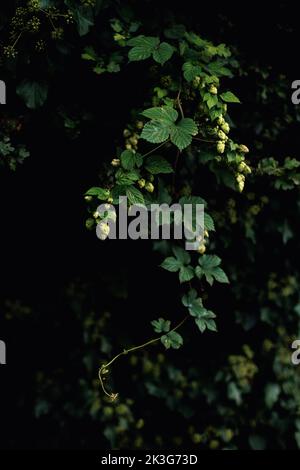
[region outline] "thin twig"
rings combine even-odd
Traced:
[[[143,158],[149,155],[157,150],[163,146],[168,142],[169,142],[169,138],[168,140],[162,143],[156,147],[145,154],[142,155]]]
[[[175,192],[176,175],[176,172],[179,158],[180,154],[180,150],[177,150],[174,166],[173,180],[172,182],[173,192]]]
[[[163,335],[162,336],[152,339],[140,345],[133,347],[129,349],[125,349],[120,353],[115,356],[111,361],[106,364],[103,364],[100,368],[98,374],[99,380],[103,391],[110,399],[114,400],[117,398],[118,394],[113,393],[109,393],[106,389],[103,379],[103,375],[107,374],[108,370],[108,367],[112,365],[117,359],[124,355],[126,355],[131,352],[135,351],[157,342],[161,339]],[[170,333],[175,331],[182,326],[189,317],[189,315],[187,315],[184,319],[169,332]]]
[[[181,91],[181,87],[180,87],[178,92],[176,100],[181,114],[182,119],[184,119],[184,114],[183,109],[181,103],[180,97]]]
[[[216,143],[216,141],[209,140],[196,137],[193,137],[194,140],[201,141],[209,143]]]

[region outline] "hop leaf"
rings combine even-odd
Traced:
[[[171,165],[167,160],[162,157],[158,156],[152,156],[147,159],[145,166],[145,167],[148,172],[152,174],[157,174],[161,173],[165,174],[172,173],[173,169]]]
[[[162,42],[153,52],[153,58],[154,60],[162,65],[168,60],[170,59],[173,54],[174,50],[174,48],[169,44],[165,42]]]
[[[166,349],[173,348],[178,350],[183,343],[183,339],[182,336],[178,333],[174,331],[170,331],[167,335],[162,336],[161,339],[162,344],[164,345]]]
[[[126,195],[128,199],[131,204],[143,204],[145,203],[143,194],[142,194],[140,190],[133,186],[129,186],[126,190]]]
[[[157,333],[166,333],[170,331],[170,328],[171,322],[162,318],[157,319],[159,320],[153,320],[151,323],[154,328],[154,331]]]
[[[141,138],[145,139],[147,141],[153,143],[161,143],[166,141],[169,137],[170,131],[169,126],[166,122],[155,120],[154,120],[145,124],[145,125],[141,134]]]
[[[144,60],[150,57],[155,49],[159,45],[159,40],[157,37],[153,37],[140,35],[128,41],[127,44],[134,47],[129,51],[128,56],[130,61],[137,61]]]
[[[178,114],[176,110],[169,106],[164,106],[162,107],[150,108],[141,113],[145,116],[151,119],[151,121],[145,125],[141,135],[142,138],[152,143],[161,143],[170,138],[172,142],[181,150],[187,147],[192,142],[192,136],[197,134],[198,131],[196,123],[190,118],[182,118],[176,125]]]
[[[228,91],[224,93],[223,92],[220,96],[221,98],[224,102],[235,103],[240,103],[240,101],[238,97],[232,93],[233,92]]]
[[[200,279],[204,276],[209,284],[212,285],[215,280],[221,283],[229,283],[228,277],[224,271],[219,267],[221,260],[218,256],[212,255],[204,255],[198,259],[199,265],[195,269],[196,276]]]

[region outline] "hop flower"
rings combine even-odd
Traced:
[[[123,132],[123,136],[126,138],[130,136],[131,134],[131,132],[127,129],[126,128]]]
[[[193,83],[194,88],[196,88],[200,85],[201,79],[199,76],[196,76],[193,81],[192,83]]]
[[[94,224],[94,219],[90,218],[86,220],[85,224],[87,229],[90,230],[93,228]]]
[[[100,222],[97,226],[96,230],[98,238],[103,241],[104,240],[107,238],[110,232],[110,228],[108,224],[105,222]]]
[[[241,174],[238,174],[236,177],[236,179],[238,186],[239,191],[242,192],[244,188],[245,182],[245,176]]]
[[[218,92],[218,90],[216,86],[214,85],[210,85],[209,90],[210,93],[214,95],[216,95]]]
[[[201,244],[198,249],[199,250],[197,250],[199,254],[204,254],[206,250],[206,246],[203,244]]]
[[[221,130],[218,131],[218,136],[221,141],[226,141],[227,139],[227,137],[225,133]]]
[[[223,154],[225,150],[225,142],[223,141],[218,141],[217,144],[217,151],[219,154]]]
[[[119,159],[116,158],[112,160],[111,163],[112,166],[116,167],[120,166],[120,159]]]
[[[145,179],[141,178],[143,179],[138,180],[138,184],[141,189],[145,187],[146,182]]]
[[[150,182],[146,182],[145,185],[146,192],[147,190],[150,194],[151,193],[154,191],[154,185]]]
[[[228,134],[230,130],[230,127],[228,123],[226,122],[224,122],[221,126],[222,131],[226,134]]]
[[[243,161],[239,164],[238,169],[239,173],[250,174],[251,172],[251,168]]]
[[[225,120],[223,116],[220,116],[217,120],[217,124],[220,126],[222,126],[225,122]]]
[[[249,150],[247,146],[242,144],[238,146],[238,150],[243,153],[249,153]]]

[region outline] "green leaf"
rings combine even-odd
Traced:
[[[141,114],[146,117],[152,120],[161,120],[166,121],[171,124],[172,123],[176,121],[178,117],[178,114],[176,110],[170,106],[163,106],[159,107],[155,107],[149,108],[143,111]]]
[[[281,390],[280,386],[278,384],[274,383],[270,383],[266,385],[265,390],[265,402],[268,408],[271,409],[278,400]]]
[[[178,349],[182,346],[183,342],[183,340],[182,336],[178,333],[174,331],[172,331],[167,334],[167,335],[162,336],[161,341],[162,343],[165,347],[167,349],[171,348]]]
[[[206,329],[206,323],[204,319],[198,318],[194,320],[196,321],[195,322],[199,329],[202,334]]]
[[[128,52],[128,57],[130,61],[137,61],[144,60],[150,57],[159,43],[159,39],[157,37],[153,37],[141,35],[131,39],[126,43],[130,46],[135,46]]]
[[[242,395],[240,390],[236,384],[235,382],[230,382],[228,385],[227,390],[228,398],[236,403],[237,406],[240,406],[242,403]]]
[[[171,141],[181,150],[187,147],[192,141],[192,136],[197,134],[198,131],[197,126],[193,120],[189,118],[184,118],[175,126],[171,128]]]
[[[221,283],[229,283],[228,277],[223,270],[219,266],[222,260],[218,256],[212,255],[204,255],[200,257],[198,261],[200,266],[195,268],[195,273],[198,278],[201,279],[203,275],[204,275],[208,283],[212,286],[214,279]]]
[[[206,310],[203,306],[202,302],[200,298],[198,298],[194,300],[189,307],[189,312],[191,316],[199,318],[204,317],[205,317],[206,311]]]
[[[118,204],[119,202],[119,198],[120,196],[124,196],[126,195],[126,191],[127,187],[124,185],[116,185],[111,191],[111,196],[113,199],[113,204]]]
[[[107,200],[109,196],[109,190],[103,188],[97,187],[91,187],[85,194],[85,195],[90,196],[96,196],[98,199],[103,200]]]
[[[185,79],[189,82],[193,80],[194,80],[195,77],[200,75],[202,72],[202,70],[200,66],[196,66],[194,65],[190,62],[185,62],[187,63],[184,63],[182,68]]]
[[[162,107],[156,107],[145,110],[142,114],[152,120],[144,126],[141,137],[150,142],[155,143],[160,143],[165,141],[170,136],[172,142],[181,150],[187,147],[192,142],[192,136],[197,134],[198,131],[196,123],[190,118],[182,118],[176,125],[175,122],[179,114],[171,106],[164,106]]]
[[[194,301],[196,300],[197,296],[197,291],[194,289],[190,289],[189,292],[182,297],[182,302],[185,307],[191,307]]]
[[[140,178],[140,174],[138,170],[136,170],[126,171],[121,168],[119,168],[119,169],[116,173],[115,178],[116,176],[116,183],[119,185],[131,185],[135,182]]]
[[[120,157],[121,163],[123,168],[127,170],[131,170],[134,168],[136,161],[135,153],[133,151],[129,150],[125,150],[121,155]]]
[[[211,216],[206,212],[204,212],[204,226],[205,230],[210,231],[215,231],[214,221],[213,220]]]
[[[81,6],[75,5],[77,6],[73,6],[71,1],[67,1],[65,0],[65,4],[69,7],[72,13],[75,23],[76,23],[78,32],[80,36],[82,36],[86,35],[94,24],[93,16],[93,12],[91,8],[88,7],[83,5]]]
[[[154,331],[157,333],[166,333],[170,331],[170,328],[171,322],[162,318],[157,319],[159,320],[153,320],[151,323],[154,328]]]
[[[198,128],[194,120],[190,118],[183,118],[182,120],[178,122],[177,127],[189,134],[193,135],[193,136],[197,135],[198,131]]]
[[[190,266],[183,266],[180,268],[179,277],[180,283],[188,282],[189,281],[194,278],[194,269]]]
[[[207,319],[206,321],[205,319],[207,329],[214,332],[217,332],[217,327],[215,321],[211,319]]]
[[[174,171],[170,163],[164,158],[160,156],[150,156],[152,157],[148,157],[146,163],[145,162],[145,167],[148,172],[152,174],[159,174],[161,173],[166,174],[171,173]]]
[[[172,248],[172,250],[176,258],[184,265],[184,264],[188,264],[191,262],[191,258],[189,253],[184,249],[181,247],[174,245]]]
[[[174,50],[174,48],[169,44],[165,42],[162,42],[153,52],[153,58],[154,60],[162,65],[168,60],[170,59],[173,54]]]
[[[229,283],[229,280],[225,272],[219,267],[218,267],[214,269],[213,275],[216,281],[222,283]]]
[[[175,145],[181,150],[187,147],[192,141],[192,136],[197,134],[198,131],[196,123],[190,118],[183,118],[176,126],[171,127],[171,142]]]
[[[220,95],[221,99],[225,102],[234,103],[240,103],[240,102],[239,98],[235,96],[232,92],[228,91],[226,92],[225,92]]]
[[[161,265],[161,267],[171,272],[177,272],[182,267],[182,263],[177,259],[173,257],[167,257],[163,262]]]
[[[165,141],[169,138],[170,131],[168,123],[167,123],[163,121],[153,120],[147,123],[146,123],[141,134],[141,138],[145,139],[147,141],[153,143],[161,143]]]
[[[133,186],[129,186],[126,190],[126,195],[128,199],[131,204],[145,204],[144,197],[140,190]]]
[[[18,86],[17,89],[17,93],[24,101],[26,105],[29,109],[35,109],[42,106],[45,102],[47,98],[48,94],[48,84],[24,79]]]

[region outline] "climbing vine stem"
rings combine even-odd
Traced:
[[[118,394],[107,391],[105,384],[104,385],[105,377],[109,372],[108,368],[117,360],[122,356],[137,350],[142,349],[161,340],[163,335],[160,336],[152,339],[140,345],[127,349],[125,349],[112,358],[108,363],[102,364],[99,370],[98,375],[101,387],[105,395],[109,397],[112,401],[117,400]],[[190,316],[188,315],[170,331],[173,332],[180,328],[187,320]]]

